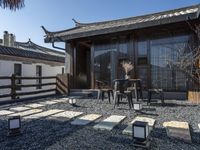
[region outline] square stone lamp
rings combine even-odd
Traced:
[[[142,104],[139,102],[134,102],[133,105],[133,109],[138,112],[142,110]]]
[[[8,128],[9,132],[8,130],[8,136],[13,136],[21,134],[21,129],[20,131],[21,127],[21,120],[20,116],[14,116],[8,119]]]
[[[132,126],[132,133],[133,133],[132,135],[134,143],[134,145],[141,146],[139,145],[144,146],[148,145],[147,144],[147,140],[148,141],[147,139],[149,134],[149,126],[147,122],[137,121],[135,121]]]
[[[74,98],[70,98],[69,100],[69,104],[73,106],[77,105],[76,104],[76,99]]]

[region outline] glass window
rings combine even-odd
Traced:
[[[138,56],[142,56],[147,55],[147,41],[139,41],[138,44]]]
[[[21,76],[22,74],[22,65],[20,64],[14,64],[14,74],[17,76]],[[20,79],[16,79],[18,80],[15,80],[15,84],[21,84],[21,80]],[[22,90],[20,89],[22,88],[17,86],[16,90]]]
[[[36,77],[42,77],[42,66],[37,65],[36,68]],[[42,79],[36,79],[36,84],[42,84]],[[36,86],[36,89],[41,89],[42,87],[43,86],[40,85]]]
[[[95,79],[98,80],[104,81],[108,83],[110,85],[112,85],[112,81],[116,78],[116,61],[117,55],[116,44],[112,43],[109,43],[105,44],[98,44],[94,46],[94,65]]]
[[[186,89],[186,76],[181,72],[170,67],[169,62],[170,61],[176,61],[178,58],[180,54],[177,50],[181,50],[184,51],[187,45],[188,41],[188,36],[179,36],[175,37],[167,38],[152,40],[150,43],[150,48],[151,46],[150,53],[151,73],[151,86],[154,88],[161,88],[168,91],[185,91]]]
[[[121,63],[124,61],[130,61],[129,58],[130,57],[128,53],[128,42],[127,38],[121,38],[119,43],[118,58],[118,63],[117,70],[118,68],[117,72],[118,72],[117,78],[121,79],[125,78],[125,73],[122,67]]]

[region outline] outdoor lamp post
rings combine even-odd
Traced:
[[[149,133],[149,127],[147,122],[137,121],[135,121],[132,126],[132,133],[133,133],[132,135],[134,143],[135,146],[139,146],[144,147],[148,146],[148,140],[147,140]]]
[[[136,111],[141,111],[142,109],[142,104],[138,102],[134,102],[136,103],[133,103],[133,109]]]
[[[21,120],[20,116],[14,116],[8,119],[8,131],[9,129],[8,134],[9,136],[13,136],[16,135],[21,134],[21,129],[20,131],[21,127]]]

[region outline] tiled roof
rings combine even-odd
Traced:
[[[31,51],[35,52],[40,53],[51,55],[63,57],[65,57],[65,53],[60,51],[55,50],[44,47],[41,46],[36,44],[29,39],[29,41],[27,42],[15,42],[15,46],[18,48],[25,49],[23,50]]]
[[[32,51],[28,50],[26,50],[19,48],[10,47],[2,46],[0,44],[0,54],[14,56],[21,57],[30,58],[42,60],[51,61],[63,63],[65,62],[65,58],[63,57],[53,55],[42,53]]]
[[[46,42],[54,42],[70,40],[78,38],[86,37],[105,34],[124,31],[129,30],[139,29],[142,28],[155,26],[164,24],[173,23],[184,21],[189,19],[193,20],[194,19],[198,19],[199,17],[200,9],[200,5],[193,5],[195,6],[191,6],[178,9],[171,10],[153,14],[134,17],[116,20],[100,22],[86,24],[75,21],[76,25],[76,27],[69,29],[61,31],[55,32],[51,32],[47,31],[43,26],[43,28],[46,34],[45,41]]]

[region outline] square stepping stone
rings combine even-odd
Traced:
[[[43,101],[45,102],[40,102],[40,104],[45,105],[52,105],[57,103],[59,102],[53,101]]]
[[[53,109],[51,110],[43,111],[43,112],[31,115],[24,117],[24,119],[36,119],[50,116],[51,115],[62,112],[63,111],[65,110]]]
[[[83,116],[84,117],[77,118],[73,121],[70,123],[73,125],[86,125],[97,120],[98,119],[102,117],[102,115],[96,114],[90,114]]]
[[[44,111],[41,109],[33,109],[25,111],[12,114],[8,115],[11,116],[23,116],[21,117],[30,115]]]
[[[14,112],[6,110],[1,110],[0,112],[0,116],[9,115],[14,113]]]
[[[105,130],[109,130],[110,131],[116,126],[122,122],[126,117],[127,116],[123,116],[113,115],[104,120],[100,122],[96,125],[93,127],[96,129]]]
[[[44,107],[44,105],[35,103],[31,104],[25,105],[26,107],[35,108]]]
[[[122,134],[123,132],[123,134],[132,135],[132,125],[135,121],[139,121],[148,122],[149,127],[149,131],[150,133],[153,128],[154,128],[155,122],[157,120],[150,118],[146,117],[142,117],[138,116],[123,130]]]
[[[21,111],[25,111],[31,109],[27,107],[14,107],[9,109],[9,110],[13,111],[18,111],[16,112]]]
[[[66,120],[73,119],[73,118],[81,116],[83,113],[83,112],[68,111],[63,111],[65,112],[58,113],[54,115],[51,115],[50,118],[53,119],[63,119],[65,121]]]
[[[68,101],[65,99],[58,99],[56,100],[52,100],[55,102],[60,103],[64,103]]]
[[[179,139],[184,141],[187,142],[191,143],[191,138],[189,124],[186,122],[175,121],[171,121],[169,122],[164,122],[163,125],[166,129],[167,131],[167,135],[170,137]]]

